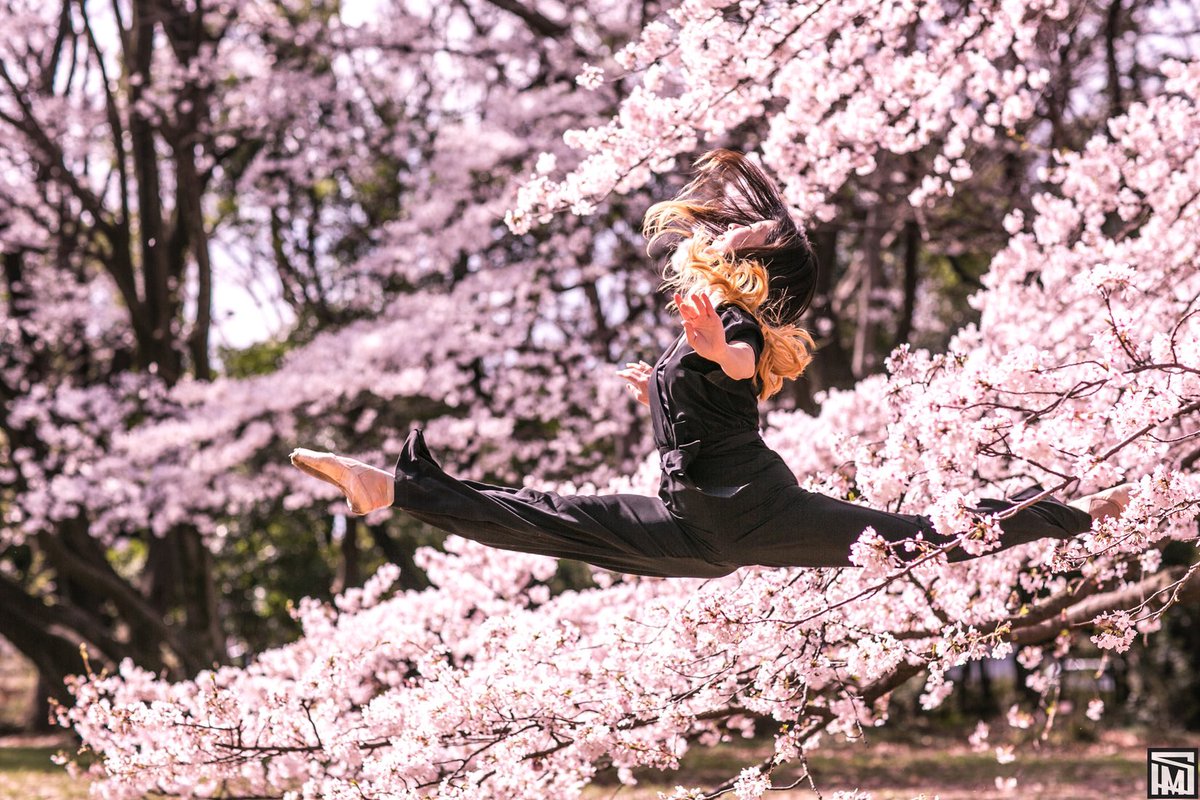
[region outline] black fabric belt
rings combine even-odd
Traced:
[[[683,477],[689,464],[700,453],[702,448],[717,451],[761,441],[761,437],[757,428],[734,432],[705,434],[703,442],[698,438],[680,443],[677,435],[674,448],[669,444],[660,445],[658,449],[660,454],[663,470],[668,474],[678,478]],[[679,433],[678,426],[673,426],[675,435]]]

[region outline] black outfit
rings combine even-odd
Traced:
[[[566,496],[527,488],[516,489],[451,478],[429,454],[420,429],[411,431],[396,464],[395,506],[436,527],[495,547],[584,561],[614,571],[653,576],[717,577],[747,565],[824,567],[849,566],[850,547],[868,525],[891,543],[920,534],[938,546],[954,539],[937,532],[927,517],[879,511],[801,489],[793,473],[780,456],[766,446],[758,433],[757,379],[733,380],[715,363],[696,354],[682,333],[655,365],[648,389],[654,438],[661,455],[663,473],[657,498],[639,495]],[[1048,537],[1065,538],[1091,529],[1091,517],[1082,511],[1047,498],[1002,521],[1004,547]],[[736,305],[718,307],[728,341],[748,342],[760,356],[764,342],[757,319]],[[994,513],[1012,507],[1015,503],[985,499],[979,513]],[[1041,490],[1034,486],[1013,498],[1020,502]],[[956,548],[950,558],[966,556]],[[898,548],[901,558],[915,557]]]

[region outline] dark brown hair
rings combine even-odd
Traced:
[[[717,149],[704,154],[695,163],[697,174],[673,200],[656,204],[647,211],[645,232],[649,238],[648,253],[657,260],[670,254],[681,241],[695,235],[711,241],[733,226],[748,225],[767,219],[776,223],[766,243],[733,252],[736,258],[756,261],[766,269],[769,281],[768,298],[762,309],[770,323],[795,324],[812,301],[817,282],[818,264],[805,234],[792,218],[776,186],[766,174],[742,154],[728,149]]]

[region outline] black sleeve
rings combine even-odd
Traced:
[[[741,341],[750,344],[754,350],[756,365],[764,346],[764,339],[760,324],[754,316],[739,306],[731,305],[723,306],[718,313],[722,320],[727,342]]]

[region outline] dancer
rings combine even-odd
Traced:
[[[848,566],[851,547],[868,525],[891,544],[918,537],[936,547],[956,539],[936,530],[928,517],[880,511],[802,489],[788,465],[760,438],[757,402],[778,392],[784,380],[799,376],[813,357],[813,339],[796,324],[815,291],[817,267],[811,248],[769,177],[738,153],[717,149],[697,161],[697,174],[675,199],[652,206],[644,222],[651,256],[672,255],[664,281],[682,321],[682,333],[654,364],[631,363],[618,372],[638,401],[647,406],[663,468],[658,497],[626,494],[583,496],[491,485],[449,477],[429,453],[420,428],[409,433],[393,473],[335,454],[297,448],[290,456],[294,466],[343,490],[353,514],[395,506],[436,527],[498,548],[579,560],[614,571],[653,576],[718,577],[747,565],[825,567]],[[1119,514],[1129,499],[1125,485],[1067,504],[1043,498],[1000,522],[1003,548],[1047,537],[1065,539],[1090,529],[1094,518]],[[977,513],[999,513],[1042,492],[1033,486],[1008,501],[984,500]],[[899,558],[911,560],[921,553],[894,547]],[[969,558],[961,549],[952,549],[950,559]]]

